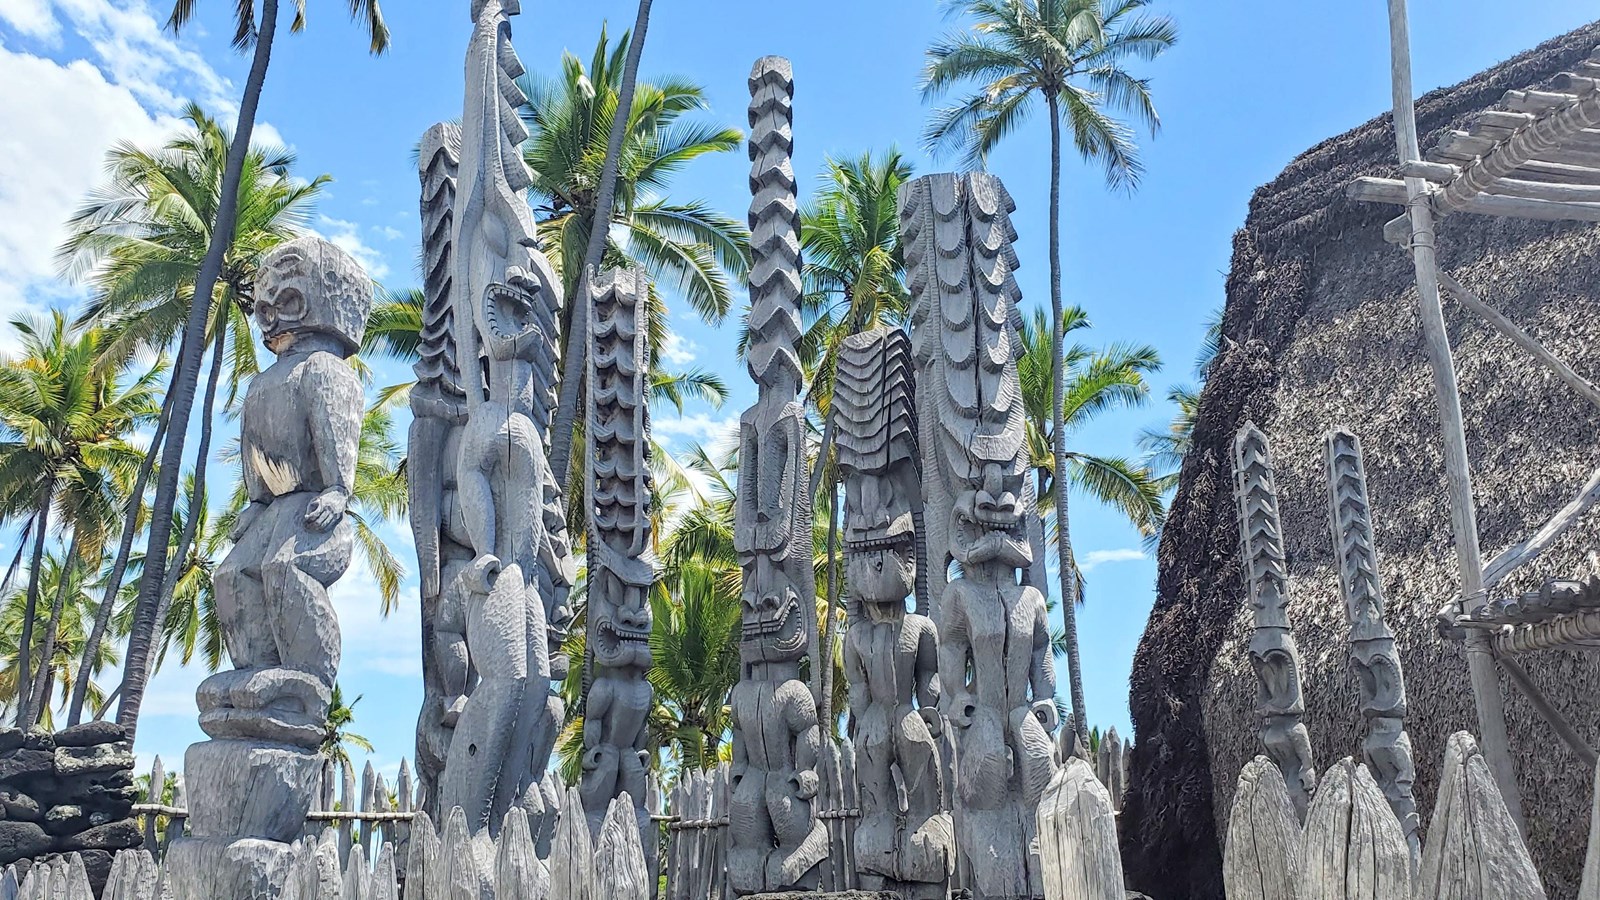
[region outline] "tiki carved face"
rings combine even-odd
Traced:
[[[844,535],[848,583],[857,599],[868,604],[903,604],[915,584],[915,534],[910,491],[917,487],[908,480],[911,473],[908,465],[899,465],[885,472],[847,472]]]
[[[597,664],[602,668],[649,667],[651,663],[649,640],[653,622],[648,586],[629,584],[610,569],[600,568],[595,584],[591,585],[589,615],[593,619],[589,647]]]
[[[807,649],[807,620],[798,591],[778,560],[765,553],[757,553],[753,567],[755,578],[747,570],[742,597],[741,659],[747,664],[763,662],[794,662],[804,657]]]
[[[1249,646],[1250,659],[1257,678],[1258,685],[1257,714],[1264,716],[1280,716],[1303,711],[1302,695],[1298,674],[1298,654],[1286,630],[1264,629],[1258,631]]]
[[[1025,532],[1025,507],[1021,492],[1026,489],[1024,475],[1011,473],[998,463],[990,463],[982,470],[980,483],[965,488],[957,496],[952,515],[951,554],[965,567],[994,564],[1004,568],[1024,568],[1032,564],[1032,551]]]
[[[287,352],[297,334],[322,333],[336,338],[348,356],[359,348],[372,302],[372,286],[358,262],[328,241],[307,237],[281,244],[262,258],[256,280],[255,315],[265,344],[275,353]]]
[[[499,360],[528,359],[547,339],[539,324],[538,309],[550,305],[548,293],[554,290],[538,268],[531,270],[513,266],[507,273],[506,281],[490,283],[485,287],[482,304],[485,350],[492,357]]]
[[[1350,665],[1361,686],[1362,712],[1366,717],[1379,717],[1404,716],[1406,712],[1403,672],[1395,664],[1395,646],[1392,638],[1385,640],[1361,641],[1353,643]]]

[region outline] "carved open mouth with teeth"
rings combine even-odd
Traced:
[[[488,339],[505,350],[516,350],[519,343],[530,340],[541,334],[535,320],[536,294],[523,285],[533,286],[526,277],[513,270],[509,277],[510,283],[491,283],[484,289],[483,310]]]
[[[742,624],[742,641],[748,644],[767,644],[785,655],[803,649],[806,636],[802,621],[802,610],[798,597],[791,591],[784,591],[787,601],[778,613],[763,614],[752,611],[747,602],[746,615]],[[761,602],[762,607],[769,609],[778,606],[775,598]]]

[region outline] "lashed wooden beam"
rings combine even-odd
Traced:
[[[1600,470],[1596,470],[1580,490],[1577,496],[1558,512],[1543,526],[1531,536],[1494,557],[1484,569],[1484,584],[1486,589],[1495,587],[1513,572],[1536,559],[1600,501]]]
[[[1535,122],[1517,130],[1510,138],[1497,144],[1481,158],[1463,170],[1463,174],[1446,186],[1435,201],[1442,211],[1452,212],[1465,208],[1471,200],[1491,187],[1496,181],[1506,178],[1522,165],[1560,147],[1585,129],[1600,125],[1600,91],[1593,80],[1574,76],[1568,80],[1573,89],[1582,92],[1575,101],[1557,109]]]
[[[1571,221],[1600,222],[1600,203],[1555,202],[1481,193],[1458,211],[1483,215],[1524,218],[1548,221]],[[1347,197],[1358,202],[1369,202],[1405,206],[1408,202],[1406,183],[1400,180],[1374,177],[1363,177],[1353,180],[1346,190]]]
[[[1492,307],[1446,272],[1441,271],[1439,275],[1440,283],[1463,305],[1487,321],[1494,329],[1524,350],[1595,406],[1600,407],[1600,390],[1504,315]]]

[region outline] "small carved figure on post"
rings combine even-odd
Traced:
[[[1235,477],[1246,585],[1255,625],[1248,651],[1258,684],[1256,711],[1266,752],[1279,765],[1298,816],[1303,820],[1317,779],[1308,734],[1302,721],[1304,710],[1299,667],[1300,658],[1288,613],[1288,578],[1272,461],[1267,438],[1253,423],[1246,423],[1235,436]]]
[[[943,728],[938,706],[937,631],[931,619],[907,611],[907,600],[917,582],[913,510],[921,506],[912,365],[909,337],[899,328],[882,328],[846,338],[840,350],[832,404],[838,460],[846,491],[844,540],[848,583],[852,594],[851,621],[844,648],[853,733],[861,790],[861,815],[855,834],[855,853],[861,887],[870,890],[890,890],[909,900],[944,900],[954,861],[952,822],[943,804],[944,770],[938,740]]]

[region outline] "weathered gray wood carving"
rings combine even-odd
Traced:
[[[649,640],[652,624],[651,591],[657,574],[651,534],[652,492],[649,445],[648,387],[649,355],[643,302],[649,287],[641,270],[605,271],[595,280],[588,332],[593,343],[588,364],[585,491],[590,512],[587,623],[587,648],[593,667],[585,673],[588,685],[583,731],[582,800],[596,835],[613,800],[625,794],[635,799],[637,817],[647,832],[640,837],[643,846],[655,847],[655,830],[644,804],[648,790],[647,726],[655,695],[646,677],[652,662]]]
[[[1034,585],[1018,582],[1035,561],[1029,506],[1024,412],[1016,364],[1014,254],[1010,195],[993,175],[927,175],[901,188],[901,229],[913,302],[913,346],[917,364],[931,588],[940,638],[941,708],[954,728],[957,757],[954,814],[959,870],[977,900],[1039,896],[1043,889],[1034,842],[1037,806],[1058,765],[1051,734],[1059,722],[1044,596]],[[949,581],[949,561],[960,563],[960,577]]]
[[[1226,895],[1229,900],[1296,900],[1296,885],[1300,870],[1302,831],[1281,773],[1276,764],[1266,757],[1258,756],[1241,771],[1231,811],[1224,849],[1223,872]]]
[[[907,601],[917,583],[914,512],[921,504],[914,406],[915,394],[909,336],[902,329],[886,327],[848,337],[841,346],[832,400],[837,456],[846,491],[844,544],[852,618],[844,647],[862,807],[854,844],[860,886],[867,890],[892,890],[909,900],[944,899],[954,860],[952,822],[944,807],[944,770],[937,738],[944,728],[937,706],[937,631],[931,619],[907,612]]]
[[[1297,900],[1410,900],[1412,857],[1405,836],[1385,798],[1366,767],[1346,758],[1332,766],[1323,776],[1306,818]]]
[[[280,890],[322,768],[319,747],[341,650],[338,622],[327,590],[347,569],[353,548],[353,530],[345,516],[353,488],[363,407],[363,385],[346,359],[358,350],[372,302],[372,284],[356,260],[325,240],[302,237],[264,255],[257,280],[255,318],[276,361],[250,383],[239,424],[241,469],[250,501],[231,532],[234,545],[214,576],[217,608],[233,669],[209,677],[197,690],[201,727],[212,740],[190,746],[184,768],[194,792],[188,819],[193,836],[173,843],[171,857],[182,862],[171,888],[178,900],[274,895]]]
[[[1431,819],[1417,883],[1416,900],[1463,900],[1492,897],[1507,900],[1544,900],[1545,892],[1522,838],[1475,739],[1463,731],[1452,736],[1447,744],[1438,797]]]
[[[733,759],[732,770],[730,880],[737,895],[819,886],[818,865],[830,851],[827,831],[814,814],[820,734],[816,697],[800,676],[800,661],[807,656],[816,616],[812,545],[812,510],[803,408],[797,400],[802,375],[796,348],[800,333],[800,250],[796,184],[791,162],[793,74],[787,60],[771,56],[757,61],[750,77],[751,251],[748,369],[758,386],[758,402],[741,416],[734,542],[743,568],[742,676],[732,695]]]
[[[459,361],[481,361],[460,367],[466,410],[456,465],[456,510],[473,559],[454,579],[464,598],[466,644],[477,683],[461,709],[440,782],[440,810],[462,807],[475,840],[485,841],[544,771],[563,714],[549,687],[562,668],[550,649],[567,617],[564,594],[576,573],[563,537],[549,528],[560,503],[560,483],[552,475],[545,458],[557,363],[557,326],[562,301],[560,283],[538,246],[532,216],[522,193],[532,179],[518,151],[527,134],[516,113],[522,95],[514,80],[524,72],[510,44],[509,16],[520,10],[516,0],[479,0],[473,4],[475,30],[468,54],[466,99],[451,246],[453,324]]]
[[[408,468],[420,476],[408,479],[409,513],[417,553],[420,586],[424,699],[417,726],[417,773],[430,812],[437,817],[438,785],[456,723],[465,706],[470,680],[466,635],[466,601],[460,575],[472,559],[470,540],[456,506],[459,501],[456,471],[461,426],[467,414],[457,349],[453,286],[454,203],[461,148],[460,128],[453,124],[439,124],[424,134],[419,157],[423,245],[424,302],[418,361],[413,366],[417,380],[409,395],[413,418],[408,437]]]
[[[1303,820],[1317,779],[1308,736],[1302,721],[1304,707],[1299,671],[1299,654],[1288,613],[1288,580],[1272,461],[1267,438],[1253,423],[1246,423],[1235,438],[1235,476],[1246,584],[1254,619],[1254,631],[1248,651],[1258,680],[1257,714],[1260,718],[1262,740],[1270,757],[1279,765],[1298,814]]]
[[[1419,817],[1412,790],[1415,778],[1411,741],[1405,730],[1406,698],[1403,670],[1393,633],[1384,619],[1385,606],[1360,442],[1348,431],[1335,430],[1327,437],[1331,525],[1338,564],[1339,582],[1351,628],[1351,667],[1357,676],[1360,709],[1369,729],[1363,744],[1364,759],[1402,826],[1414,860],[1420,858]]]
[[[1115,814],[1110,795],[1087,762],[1073,757],[1056,773],[1042,798],[1037,812],[1039,851],[1043,882],[1043,896],[1049,900],[1124,900],[1128,896],[1124,885]]]

